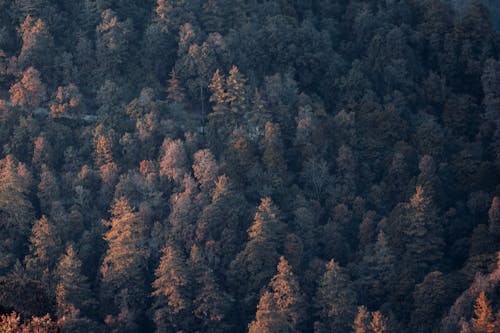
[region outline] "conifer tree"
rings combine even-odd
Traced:
[[[326,271],[320,280],[316,296],[316,307],[318,310],[317,314],[319,319],[315,324],[315,332],[319,333],[337,331],[342,332],[346,332],[350,330],[355,317],[356,307],[356,295],[351,286],[350,279],[344,270],[332,259],[326,266]]]
[[[18,30],[21,32],[23,44],[18,59],[21,69],[25,69],[29,66],[33,66],[44,72],[52,61],[51,52],[54,46],[54,41],[45,23],[42,19],[33,17],[31,15],[27,15]]]
[[[366,307],[362,306],[358,306],[358,312],[354,321],[353,327],[354,331],[354,333],[370,333],[370,327],[369,329],[370,321],[370,312],[367,311]]]
[[[21,80],[12,86],[9,91],[12,104],[30,108],[37,108],[45,101],[46,97],[46,88],[41,80],[40,73],[33,67],[29,67],[23,72]]]
[[[153,306],[154,315],[153,316],[157,332],[162,332],[177,331],[185,329],[189,329],[189,325],[193,323],[189,320],[192,309],[192,278],[184,257],[181,251],[171,244],[167,244],[163,251],[159,266],[155,272],[155,279],[153,283],[153,295],[155,299]]]
[[[193,300],[194,315],[199,319],[201,330],[208,332],[221,332],[228,331],[231,327],[229,313],[234,300],[222,289],[217,280],[213,270],[207,264],[206,259],[200,248],[195,245],[191,249],[188,263],[193,277],[195,281],[195,287],[196,291]]]
[[[246,79],[239,71],[238,67],[233,66],[230,71],[228,76],[226,80],[226,103],[229,107],[232,113],[242,115],[247,109],[249,101],[247,96]]]
[[[491,234],[496,237],[500,237],[500,198],[496,196],[495,196],[492,201],[490,208],[488,212],[489,220],[489,229]]]
[[[181,85],[180,81],[174,68],[170,73],[170,79],[168,80],[167,95],[167,101],[181,105],[183,105],[186,101],[185,93],[184,89]]]
[[[472,326],[474,333],[494,333],[495,331],[494,317],[492,311],[490,301],[488,300],[484,291],[482,291],[476,299],[474,306],[474,314],[471,320]]]
[[[284,237],[284,226],[281,220],[281,214],[270,198],[264,198],[257,209],[253,223],[248,230],[249,239],[244,248],[236,257],[231,264],[230,274],[235,287],[238,291],[238,295],[243,298],[249,307],[254,307],[257,300],[256,294],[274,274],[276,265],[279,260],[280,247]]]
[[[227,99],[226,84],[224,75],[220,73],[220,69],[217,69],[212,78],[209,85],[209,88],[212,93],[209,100],[213,104],[212,109],[216,115],[221,116],[225,114],[229,110],[229,106],[227,104]]]
[[[56,299],[59,322],[64,329],[79,327],[82,332],[84,327],[89,324],[89,320],[85,318],[88,315],[94,313],[97,303],[93,298],[91,289],[86,277],[82,273],[82,264],[74,250],[72,244],[66,248],[66,253],[61,257],[56,270],[58,282],[56,290]]]
[[[13,156],[8,155],[0,162],[0,252],[1,256],[0,261],[0,272],[12,266],[22,255],[26,251],[28,239],[32,225],[35,219],[33,207],[28,198],[30,184],[28,179],[23,178],[22,172],[25,167],[20,163],[15,160]]]
[[[184,176],[187,170],[187,162],[188,160],[184,144],[180,139],[173,140],[166,138],[162,145],[162,154],[161,159],[159,163],[159,171],[160,175],[165,177],[171,181],[180,182]]]
[[[30,239],[32,245],[31,248],[31,255],[26,258],[26,264],[28,272],[36,279],[43,279],[44,282],[49,282],[50,274],[56,263],[57,259],[62,251],[61,246],[61,240],[55,225],[44,215],[34,223],[32,230],[32,235]]]
[[[146,238],[144,222],[140,218],[139,214],[133,209],[126,198],[122,197],[115,200],[111,212],[111,218],[109,222],[104,222],[109,228],[104,237],[108,245],[101,267],[101,304],[106,310],[110,323],[119,324],[113,329],[122,330],[137,326],[142,319],[141,314],[145,309],[147,303],[145,275],[147,271],[147,260],[149,256]],[[129,313],[129,307],[134,309],[134,313]]]
[[[284,155],[284,149],[279,125],[268,122],[265,126],[265,132],[264,136],[262,160],[267,172],[268,181],[273,190],[280,194],[283,190],[284,185],[285,187],[287,168],[286,161]]]
[[[387,327],[386,320],[383,316],[380,311],[375,311],[372,315],[372,320],[370,324],[370,327],[373,333],[384,333],[387,331]]]
[[[279,318],[280,322],[276,325],[281,325],[284,320],[287,326],[287,332],[300,332],[302,323],[305,315],[305,305],[300,287],[292,271],[291,267],[284,257],[280,257],[280,261],[277,267],[277,274],[271,280],[269,284],[270,293],[274,300],[275,307],[270,309],[265,309],[267,300],[264,298],[258,306],[257,311],[273,311],[277,313],[270,318]],[[256,320],[249,325],[249,331],[253,332],[263,324],[257,322],[259,317],[263,314],[256,313]]]

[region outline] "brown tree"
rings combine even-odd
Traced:
[[[9,91],[11,98],[11,102],[12,104],[30,108],[37,108],[45,101],[46,97],[46,87],[42,82],[40,77],[40,73],[33,67],[29,67],[23,72],[21,80],[16,83],[11,87]]]

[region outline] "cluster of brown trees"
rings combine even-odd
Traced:
[[[376,0],[245,1],[241,0],[0,0],[0,332],[210,332],[499,333],[500,323],[500,39],[490,18],[499,6],[494,1]]]

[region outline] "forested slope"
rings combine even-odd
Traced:
[[[430,0],[0,0],[0,313],[0,331],[77,332],[394,332],[492,333],[500,330],[500,44],[489,9],[479,0],[465,1],[460,11],[445,2]]]

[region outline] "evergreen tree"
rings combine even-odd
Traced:
[[[286,324],[286,332],[300,332],[302,323],[305,315],[305,305],[299,285],[294,275],[290,266],[284,257],[280,257],[280,261],[277,267],[277,274],[271,280],[269,284],[270,294],[274,299],[275,308],[265,309],[268,295],[264,295],[257,308],[256,320],[249,325],[249,332],[258,332],[257,328],[262,327],[267,324],[258,323],[259,317],[264,317],[264,314],[258,312],[277,312],[268,319],[279,318],[278,324],[271,324],[271,327],[283,325],[283,320]]]
[[[358,312],[354,321],[353,327],[354,331],[354,333],[369,333],[370,331],[369,324],[370,326],[370,314],[364,306],[359,306],[358,308]]]
[[[489,300],[488,300],[484,291],[482,291],[476,299],[474,306],[474,315],[471,321],[474,333],[494,333],[495,329],[494,318]]]
[[[252,224],[248,231],[249,239],[244,248],[236,257],[231,264],[230,276],[234,286],[238,292],[238,296],[242,297],[244,304],[250,307],[254,307],[257,300],[257,293],[274,274],[277,262],[279,261],[281,246],[284,236],[284,226],[281,220],[281,214],[270,198],[263,198],[257,210]]]
[[[21,80],[13,85],[10,89],[9,92],[11,96],[11,102],[12,104],[34,109],[38,107],[45,101],[46,97],[46,88],[42,81],[41,82],[40,74],[35,68],[29,67],[23,72]]]
[[[22,164],[17,162],[11,155],[7,155],[3,160],[0,160],[0,252],[1,256],[0,261],[0,271],[6,272],[5,270],[12,267],[16,260],[21,258],[26,251],[27,247],[27,242],[32,225],[35,219],[33,207],[31,203],[28,199],[30,182],[29,184],[29,174],[28,179],[24,178],[22,173],[25,168]]]
[[[167,95],[167,101],[181,105],[183,105],[186,101],[185,92],[182,86],[174,68],[170,73],[170,79],[168,80]]]
[[[373,333],[384,333],[387,331],[387,327],[386,320],[383,316],[380,311],[375,311],[372,316],[373,316],[372,320],[370,324],[370,327]]]
[[[159,265],[155,272],[155,280],[152,285],[154,290],[152,294],[155,299],[153,306],[154,315],[153,316],[157,332],[167,332],[172,331],[176,332],[180,330],[187,329],[193,324],[190,317],[192,309],[192,277],[181,251],[177,250],[174,245],[168,244],[164,249]]]
[[[500,235],[500,198],[496,196],[492,200],[490,208],[488,212],[489,220],[489,229],[491,234],[498,238]]]
[[[351,286],[350,279],[344,270],[332,259],[326,266],[325,272],[320,280],[316,295],[315,302],[317,310],[318,321],[315,322],[315,332],[319,333],[335,331],[345,332],[349,331],[355,318],[356,306],[356,295]]]
[[[57,229],[53,222],[44,215],[35,222],[32,229],[31,246],[31,255],[26,258],[26,266],[28,271],[34,279],[41,279],[43,282],[50,283],[51,273],[61,252],[62,248],[61,240]],[[48,284],[47,287],[52,287]]]
[[[246,79],[236,66],[233,66],[230,71],[228,76],[226,80],[226,99],[225,101],[229,108],[232,113],[237,114],[241,116],[247,109],[249,101],[247,97]]]
[[[205,257],[196,245],[191,249],[188,263],[196,283],[196,294],[193,300],[194,314],[200,321],[200,326],[202,331],[217,332],[224,332],[231,329],[230,316],[231,307],[234,301],[220,286],[212,269],[208,267]]]
[[[212,93],[209,100],[213,104],[212,109],[215,115],[221,116],[225,114],[229,110],[229,106],[227,104],[227,100],[226,81],[224,75],[220,73],[220,69],[217,69],[214,74],[209,84],[209,88]]]
[[[144,320],[142,315],[146,308],[147,302],[146,294],[147,290],[146,284],[147,260],[149,256],[145,231],[145,226],[139,215],[130,205],[126,198],[122,197],[115,200],[111,212],[112,216],[109,222],[105,221],[105,225],[109,226],[109,230],[105,233],[104,237],[108,245],[101,267],[101,303],[109,317],[107,321],[116,331],[129,330],[140,325],[141,321]],[[130,314],[130,306],[134,312]]]
[[[58,263],[56,272],[58,282],[56,290],[56,296],[57,310],[59,319],[58,323],[65,329],[77,332],[84,332],[88,325],[92,325],[91,321],[85,317],[94,313],[97,303],[93,298],[92,291],[86,277],[82,274],[82,264],[74,250],[72,245],[70,245]]]

